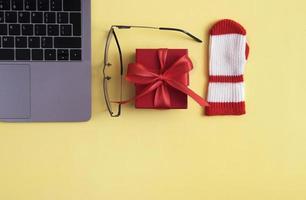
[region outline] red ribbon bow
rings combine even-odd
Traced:
[[[179,59],[171,66],[165,71],[165,65],[167,57],[167,49],[159,49],[158,54],[160,65],[160,73],[158,74],[150,71],[140,63],[135,63],[129,64],[126,79],[131,82],[135,84],[147,85],[142,92],[135,97],[135,99],[139,99],[149,93],[155,91],[154,107],[160,108],[158,107],[167,108],[171,108],[171,102],[170,95],[168,89],[168,85],[186,94],[191,97],[200,105],[204,107],[209,105],[205,100],[190,89],[187,86],[184,82],[180,77],[185,74],[189,73],[193,69],[193,65],[190,59],[187,55],[183,56]]]

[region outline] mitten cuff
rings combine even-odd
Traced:
[[[245,114],[245,107],[244,86],[244,82],[232,83],[209,82],[208,101],[210,105],[210,106],[206,108],[206,114],[210,116],[215,115],[241,115]]]

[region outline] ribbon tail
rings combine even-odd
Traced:
[[[204,107],[208,107],[209,105],[207,101],[190,89],[185,85],[179,82],[172,80],[167,80],[167,83],[173,87],[186,94],[195,100],[200,106]]]
[[[158,88],[157,89],[155,94],[154,105],[155,107],[162,108],[170,108],[171,106],[170,95],[168,89],[165,85],[162,85]]]

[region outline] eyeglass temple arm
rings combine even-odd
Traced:
[[[204,42],[203,41],[190,33],[184,30],[176,28],[169,28],[163,27],[159,27],[159,30],[162,30],[175,31],[183,33],[194,39],[196,41],[200,43]]]
[[[203,41],[197,37],[186,31],[182,29],[175,28],[161,27],[157,27],[141,26],[129,26],[121,25],[117,25],[112,27],[116,27],[120,29],[124,29],[137,28],[146,28],[157,29],[167,31],[175,31],[183,33],[187,35],[196,41],[200,43],[204,42]]]

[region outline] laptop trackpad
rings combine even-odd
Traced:
[[[0,119],[25,119],[30,118],[30,91],[31,93],[30,86],[30,65],[6,65],[0,64]]]

